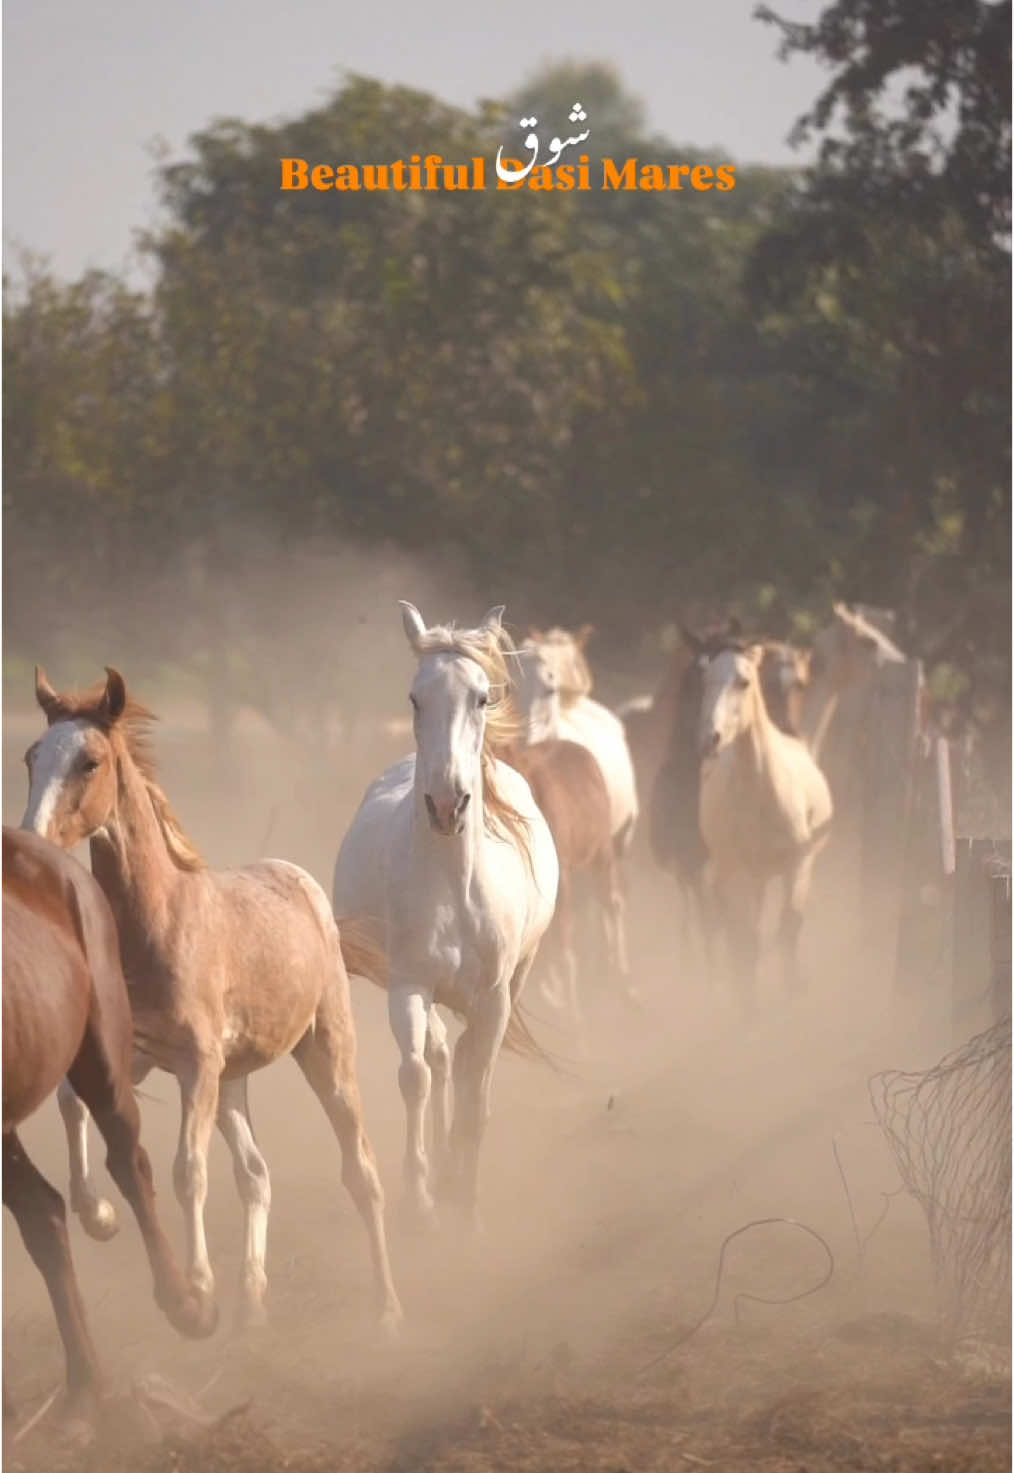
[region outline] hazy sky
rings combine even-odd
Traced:
[[[511,92],[535,66],[550,59],[610,60],[646,106],[650,127],[678,141],[719,145],[737,161],[787,162],[796,157],[784,141],[792,123],[818,92],[823,74],[805,59],[782,65],[775,59],[776,32],[750,19],[754,0],[590,0],[573,5],[485,6],[475,0],[429,0],[348,6],[317,0],[290,0],[285,6],[261,0],[6,0],[3,19],[3,225],[5,249],[22,244],[49,257],[60,275],[75,275],[90,265],[117,267],[128,263],[134,230],[153,220],[154,203],[148,142],[161,136],[178,156],[188,137],[218,115],[265,121],[298,114],[322,100],[347,70],[420,87],[460,106]],[[782,8],[796,19],[811,19],[820,9],[815,0],[784,0]]]

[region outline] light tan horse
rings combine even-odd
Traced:
[[[105,685],[83,695],[58,694],[38,669],[35,694],[50,726],[28,753],[30,792],[23,825],[67,848],[90,838],[92,867],[115,916],[135,1024],[135,1080],[157,1067],[177,1076],[183,1112],[173,1182],[185,1216],[190,1284],[210,1299],[215,1289],[204,1229],[209,1138],[216,1121],[231,1151],[246,1220],[239,1315],[248,1322],[263,1315],[266,1238],[271,1193],[267,1167],[254,1139],[247,1103],[247,1075],[289,1052],[293,1055],[320,1101],[342,1148],[343,1178],[368,1231],[381,1324],[392,1330],[402,1317],[388,1262],[383,1216],[383,1193],[363,1125],[356,1069],[356,1044],[346,965],[361,970],[372,963],[352,936],[339,936],[326,896],[308,873],[279,859],[218,873],[208,869],[182,830],[156,780],[146,741],[152,713],[129,699],[122,676],[109,668]],[[72,1203],[84,1216],[110,1213],[87,1181],[86,1110],[67,1087],[62,1102],[72,1161]]]
[[[828,785],[804,743],[780,730],[766,710],[759,675],[763,646],[742,644],[737,648],[726,648],[709,659],[704,670],[699,734],[702,762],[700,784],[700,828],[709,856],[719,913],[730,942],[735,976],[748,1011],[753,1006],[763,901],[770,882],[779,878],[786,888],[779,935],[789,990],[799,991],[798,941],[815,858],[827,840],[833,808]]]

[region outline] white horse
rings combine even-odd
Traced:
[[[705,669],[699,733],[702,762],[700,793],[700,828],[709,856],[719,912],[731,944],[733,966],[748,1009],[752,1007],[764,895],[771,880],[784,880],[785,896],[779,935],[789,989],[799,990],[798,941],[815,858],[826,842],[834,808],[827,782],[803,741],[780,730],[766,711],[759,674],[763,645],[726,649],[709,659]]]
[[[370,918],[388,960],[386,977],[370,977],[387,986],[390,1023],[401,1053],[399,1082],[408,1118],[404,1172],[408,1206],[425,1222],[434,1212],[424,1121],[432,1084],[434,1092],[434,1147],[460,1191],[462,1204],[473,1221],[477,1218],[479,1150],[489,1113],[493,1068],[502,1043],[517,1046],[529,1039],[516,1007],[541,939],[553,918],[560,869],[552,837],[523,777],[492,754],[513,732],[501,608],[491,610],[477,629],[465,631],[439,626],[428,629],[415,606],[402,602],[403,625],[419,664],[410,692],[417,752],[388,769],[368,790],[337,855],[333,892],[335,914]],[[448,1141],[448,1046],[436,1003],[444,1003],[466,1022],[453,1061],[454,1115]]]
[[[629,851],[639,813],[639,808],[634,768],[623,722],[619,717],[589,696],[593,681],[582,650],[591,628],[587,625],[575,635],[561,629],[533,630],[521,647],[537,658],[527,661],[518,695],[525,715],[528,743],[555,738],[572,740],[588,748],[599,764],[609,794],[614,838],[620,856]]]

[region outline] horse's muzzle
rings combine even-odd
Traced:
[[[464,827],[464,814],[470,801],[470,793],[465,792],[458,795],[454,800],[437,802],[429,794],[425,794],[425,803],[431,826],[434,831],[444,836],[460,835]]]

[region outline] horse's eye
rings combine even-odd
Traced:
[[[409,694],[409,700],[411,705],[414,711],[418,712],[418,703],[416,698],[413,694]]]
[[[487,694],[479,694],[477,697],[477,705],[481,708],[488,706],[489,698]]]
[[[100,765],[100,761],[93,759],[86,759],[82,764],[82,771],[86,774],[90,774],[97,770]]]
[[[736,681],[736,685],[738,689],[743,690],[747,689],[749,685],[749,681],[747,677],[739,676]]]

